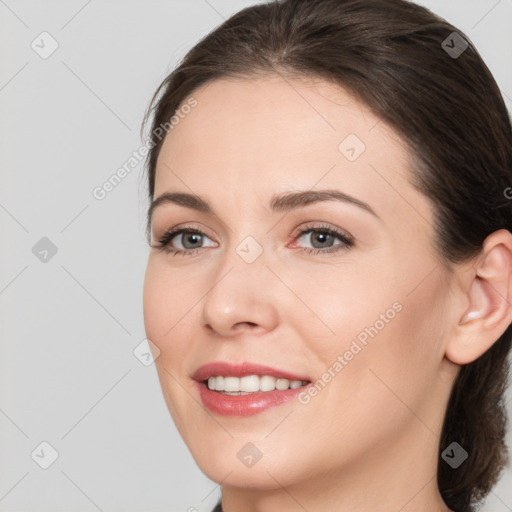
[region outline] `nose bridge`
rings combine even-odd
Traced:
[[[277,319],[277,312],[272,295],[271,283],[272,273],[266,268],[267,256],[262,244],[252,235],[242,236],[241,241],[231,243],[226,253],[222,255],[217,267],[214,280],[204,299],[202,315],[203,324],[208,325],[221,334],[228,336],[239,330],[241,324],[256,325],[265,330],[272,329]]]
[[[219,278],[227,273],[237,275],[237,280],[230,284],[236,287],[240,285],[243,289],[243,282],[249,283],[261,281],[265,273],[269,273],[266,264],[269,263],[270,253],[270,247],[269,238],[264,223],[240,222],[237,228],[232,230],[227,237],[226,247],[226,251],[220,255],[217,269]],[[231,280],[235,277],[232,275]]]

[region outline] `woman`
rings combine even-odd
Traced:
[[[362,511],[469,511],[490,492],[506,462],[506,416],[503,401],[511,336],[512,131],[509,117],[495,80],[466,35],[425,8],[403,0],[285,0],[251,6],[237,13],[198,43],[158,88],[146,117],[152,116],[148,170],[150,252],[144,288],[144,316],[147,335],[159,352],[156,364],[165,400],[176,426],[201,470],[222,487],[222,498],[215,511],[339,510]]]

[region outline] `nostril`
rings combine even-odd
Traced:
[[[242,325],[247,325],[251,327],[253,327],[257,326],[257,324],[252,322],[240,322],[234,325],[237,326]]]

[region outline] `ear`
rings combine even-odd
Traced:
[[[489,235],[484,242],[482,250],[476,260],[461,276],[461,285],[457,292],[461,294],[461,312],[457,315],[459,320],[446,346],[446,357],[454,363],[461,365],[467,364],[475,360],[488,350],[500,337],[512,321],[512,235],[508,230],[502,229]]]

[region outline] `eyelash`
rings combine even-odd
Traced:
[[[298,247],[297,250],[308,254],[331,253],[350,248],[354,246],[354,241],[352,237],[345,232],[326,225],[308,225],[293,235],[294,241],[306,234],[315,232],[324,233],[331,235],[339,239],[343,243],[332,246],[326,249],[319,249],[304,247]],[[184,233],[194,233],[207,236],[204,232],[196,228],[184,226],[167,231],[158,241],[157,245],[153,246],[159,251],[164,251],[175,256],[179,255],[188,256],[192,256],[204,248],[186,249],[170,249],[169,245],[173,238]]]

